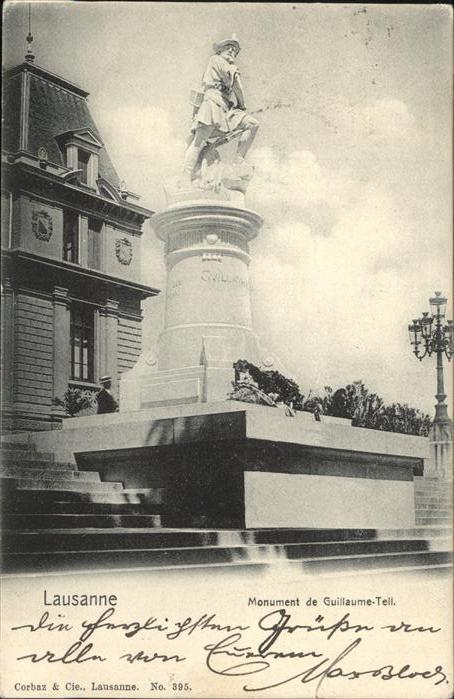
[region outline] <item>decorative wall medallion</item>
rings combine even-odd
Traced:
[[[32,229],[34,234],[37,239],[49,242],[52,235],[53,229],[53,223],[52,219],[50,215],[47,211],[43,210],[36,210],[32,212]]]
[[[116,239],[115,244],[116,255],[119,262],[124,265],[129,265],[131,262],[133,254],[132,247],[132,243],[126,238],[121,239]]]

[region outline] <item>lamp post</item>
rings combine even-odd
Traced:
[[[435,447],[435,463],[436,471],[445,473],[449,458],[450,446],[452,442],[452,423],[448,415],[448,409],[445,402],[446,396],[444,388],[443,363],[443,354],[449,362],[453,355],[453,320],[445,321],[447,299],[442,296],[440,292],[435,292],[435,296],[430,299],[431,312],[423,312],[422,317],[414,320],[408,327],[413,352],[419,360],[436,353],[437,363],[437,386],[435,414],[431,435],[431,440]]]

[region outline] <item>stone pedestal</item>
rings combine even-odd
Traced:
[[[442,406],[446,409],[442,419],[435,419],[429,435],[431,456],[428,469],[426,475],[433,477],[452,479],[452,459],[453,449],[452,451],[453,439],[452,422],[448,416],[446,406]]]
[[[121,414],[117,413],[66,420],[60,433],[37,433],[32,436],[38,451],[54,451],[57,461],[68,461],[75,456],[79,468],[99,471],[103,480],[123,483],[126,488],[163,488],[164,495],[163,525],[171,527],[284,528],[300,527],[347,528],[406,528],[415,526],[414,475],[423,475],[424,461],[428,455],[428,439],[354,427],[345,420],[324,417],[318,422],[311,413],[299,413],[292,418],[277,408],[226,401],[224,402],[162,407]]]
[[[122,376],[120,390],[120,411],[136,410],[149,407],[187,403],[226,400],[234,378],[233,363],[239,359],[245,359],[259,365],[262,358],[257,336],[253,332],[248,267],[250,262],[249,243],[258,233],[262,220],[257,214],[227,199],[219,198],[189,200],[187,195],[152,218],[152,223],[158,237],[163,241],[167,270],[165,317],[164,327],[159,337],[157,353],[144,353],[133,370]]]

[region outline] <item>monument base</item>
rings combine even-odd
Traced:
[[[265,361],[275,369],[274,360],[262,347],[253,329],[248,268],[250,260],[248,243],[255,238],[262,223],[261,216],[244,207],[244,199],[239,191],[235,197],[224,187],[205,189],[194,186],[168,193],[168,207],[152,217],[152,224],[158,237],[164,244],[167,276],[164,325],[157,341],[156,354],[144,353],[132,369],[122,374],[120,381],[120,408],[122,412],[160,406],[225,401],[232,390],[235,362],[244,358],[258,366]]]
[[[296,417],[288,417],[277,408],[226,401],[219,403],[172,406],[121,414],[100,415],[67,420],[60,435],[35,433],[32,438],[40,451],[54,451],[58,460],[68,460],[70,454],[75,456],[79,469],[99,471],[104,481],[122,481],[126,488],[164,488],[165,498],[162,525],[168,527],[259,528],[321,527],[326,528],[409,528],[415,525],[414,494],[414,475],[422,475],[428,452],[428,439],[353,427],[346,420],[324,417],[319,423],[311,413],[297,413]]]
[[[232,384],[235,378],[233,365],[235,361],[224,337],[220,336],[202,337],[200,352],[200,365],[160,370],[148,361],[145,355],[134,368],[123,376],[120,385],[120,408],[123,413],[149,408],[174,405],[208,402],[226,401],[232,391]]]

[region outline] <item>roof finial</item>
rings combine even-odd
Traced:
[[[31,2],[28,5],[28,34],[26,38],[28,45],[27,52],[25,56],[25,61],[32,63],[34,62],[35,56],[32,51],[31,44],[33,41],[33,36],[31,32]]]

